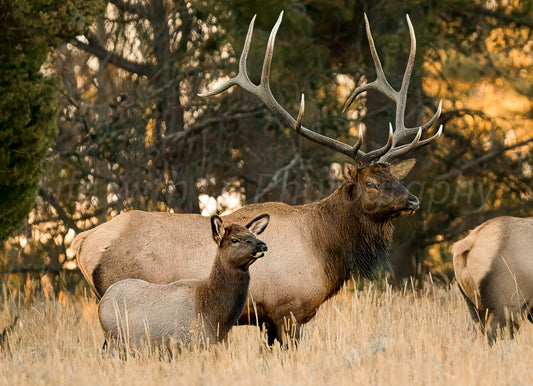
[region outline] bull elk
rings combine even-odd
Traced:
[[[532,323],[533,298],[533,218],[498,217],[487,221],[476,228],[465,238],[455,243],[452,248],[454,269],[457,282],[466,300],[472,319],[480,324],[481,330],[486,333],[491,342],[495,339],[500,330],[507,328],[511,334],[518,328],[521,320],[525,315]]]
[[[298,335],[300,325],[310,320],[324,301],[335,294],[348,279],[355,275],[371,277],[374,269],[387,261],[390,254],[393,230],[392,220],[402,214],[412,214],[419,206],[419,201],[400,182],[414,166],[414,159],[392,164],[398,158],[415,149],[433,142],[442,133],[442,125],[434,136],[421,140],[422,133],[435,123],[441,113],[441,103],[432,118],[420,128],[407,128],[404,123],[408,86],[415,59],[416,45],[414,30],[407,16],[411,39],[411,50],[400,90],[394,90],[385,77],[372,37],[368,21],[365,16],[367,34],[377,74],[376,80],[356,88],[346,104],[346,108],[364,91],[375,89],[387,95],[396,105],[396,130],[390,124],[388,142],[382,147],[365,153],[360,149],[364,139],[360,131],[357,143],[351,146],[308,129],[302,125],[304,97],[296,120],[274,99],[269,86],[269,77],[275,37],[282,19],[283,11],[270,33],[259,86],[254,84],[247,77],[246,64],[255,17],[251,21],[240,60],[238,74],[220,87],[202,96],[214,96],[236,84],[259,97],[284,125],[295,128],[296,132],[312,141],[350,157],[356,164],[345,163],[343,167],[344,182],[329,196],[317,202],[296,206],[275,202],[247,205],[223,218],[227,222],[244,223],[265,212],[270,215],[271,225],[262,236],[269,247],[269,258],[252,265],[248,304],[239,319],[240,323],[265,325],[270,343],[287,335],[286,318],[292,320],[291,331]],[[77,236],[74,242],[80,269],[97,296],[101,297],[110,285],[124,278],[138,278],[155,283],[168,283],[181,279],[208,277],[212,261],[204,253],[211,247],[213,257],[216,251],[208,243],[209,219],[196,214],[176,214],[135,211],[129,211]],[[405,144],[399,144],[410,135],[415,135],[413,140]]]
[[[265,214],[254,219],[245,227],[235,224],[225,227],[218,215],[211,218],[212,235],[218,247],[209,277],[203,280],[182,280],[165,285],[151,283],[137,279],[124,279],[110,286],[99,303],[99,319],[106,337],[112,347],[122,342],[137,348],[140,342],[146,338],[156,344],[164,342],[169,349],[174,345],[195,345],[202,346],[224,341],[241,314],[247,297],[250,278],[249,266],[263,256],[267,250],[267,245],[256,237],[264,231],[269,221],[269,216]]]

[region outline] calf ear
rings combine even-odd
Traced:
[[[357,175],[357,167],[351,163],[345,162],[342,169],[342,174],[345,181],[354,181]]]
[[[269,222],[270,218],[268,214],[264,214],[259,216],[254,219],[247,225],[246,226],[247,229],[255,235],[258,235],[262,233],[266,228]]]
[[[417,161],[413,158],[414,159],[409,159],[402,161],[401,162],[391,166],[390,170],[391,174],[399,180],[403,179],[407,176],[414,166],[416,162]]]
[[[219,216],[215,215],[211,217],[211,226],[212,230],[213,238],[218,245],[220,246],[222,242],[225,231],[225,228],[222,221]]]

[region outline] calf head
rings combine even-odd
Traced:
[[[225,227],[221,219],[216,215],[211,217],[211,225],[214,240],[218,245],[222,254],[222,262],[232,267],[247,270],[252,263],[257,259],[263,257],[267,249],[267,245],[256,237],[265,230],[269,222],[270,218],[268,214],[264,214],[255,218],[246,226],[235,224]]]

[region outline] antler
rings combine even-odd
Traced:
[[[370,89],[375,89],[381,92],[395,102],[396,106],[396,129],[393,136],[393,144],[391,149],[379,159],[379,162],[387,162],[417,148],[428,144],[440,137],[442,130],[442,124],[436,134],[429,138],[424,140],[420,140],[422,132],[433,126],[441,114],[442,106],[442,101],[440,101],[437,111],[427,123],[417,128],[407,128],[404,123],[407,95],[411,75],[414,65],[416,53],[416,38],[413,26],[408,15],[406,17],[411,39],[411,47],[408,61],[403,78],[400,90],[396,91],[390,84],[386,78],[378,55],[374,43],[366,12],[364,16],[367,35],[373,60],[375,65],[376,73],[376,79],[372,82],[359,86],[352,94],[345,103],[343,112],[351,105],[359,94]],[[411,143],[396,147],[397,143],[406,137],[415,133],[417,134]],[[389,124],[390,131],[393,126]]]
[[[387,144],[381,148],[365,153],[360,150],[364,139],[360,128],[359,133],[359,138],[356,144],[351,146],[313,131],[303,126],[302,122],[304,110],[304,95],[302,95],[298,119],[296,120],[277,102],[271,91],[269,83],[270,70],[276,35],[282,20],[283,15],[282,11],[270,34],[265,54],[260,83],[256,85],[249,79],[246,68],[246,63],[250,47],[254,24],[256,16],[253,17],[250,23],[243,50],[239,62],[239,71],[237,75],[212,91],[199,96],[211,96],[219,94],[231,87],[237,85],[257,96],[280,121],[289,127],[294,127],[298,133],[314,142],[328,147],[352,158],[360,165],[367,165],[378,157],[380,162],[384,162],[419,147],[427,144],[440,136],[442,125],[436,136],[420,141],[421,133],[435,122],[440,114],[441,103],[436,115],[422,127],[418,129],[418,133],[414,140],[409,144],[398,147],[394,146],[400,139],[409,134],[409,129],[398,130],[394,132],[390,124]],[[390,86],[383,74],[371,35],[368,23],[365,16],[368,36],[371,46],[373,56],[378,74],[378,79],[372,83],[363,85],[356,89],[350,98],[345,104],[345,109],[349,106],[358,94],[371,88],[376,88],[383,92],[397,103],[397,112],[402,111],[402,117],[397,119],[397,128],[403,126],[403,116],[405,109],[405,102],[408,84],[414,61],[414,49],[412,45],[408,66],[405,73],[401,91],[397,92]],[[414,41],[414,32],[408,18],[412,41]],[[403,107],[399,106],[403,100]]]

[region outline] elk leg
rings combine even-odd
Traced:
[[[525,315],[526,318],[532,323],[533,323],[533,306],[531,306],[533,303],[533,299],[529,299],[524,305],[523,307],[523,311]]]
[[[284,321],[279,322],[275,322],[271,320],[263,322],[263,327],[266,333],[268,346],[273,346],[277,340],[283,347],[285,339],[284,337],[285,333]]]
[[[302,325],[291,318],[284,317],[284,318],[280,320],[275,323],[275,327],[277,338],[280,341],[283,348],[288,348],[290,343],[297,345],[301,337],[302,329],[301,327]]]
[[[512,339],[518,326],[514,321],[511,314],[510,314],[504,310],[493,310],[488,316],[486,321],[487,331],[487,336],[490,344],[492,345],[496,340],[500,336],[505,336],[504,333],[507,332]]]
[[[266,333],[267,341],[268,346],[273,346],[276,340],[280,341],[281,343],[281,339],[278,333],[278,329],[277,331],[276,325],[273,320],[269,319],[263,319],[261,325],[265,332]]]
[[[278,336],[277,329],[273,324],[268,324],[266,323],[264,324],[267,336],[267,341],[269,346],[270,346],[274,345],[276,340],[281,341],[280,337]]]
[[[460,285],[458,285],[458,287],[464,298],[467,304],[468,308],[470,314],[472,319],[475,323],[479,323],[481,318],[480,319],[479,311],[475,305],[470,298],[468,298]]]

